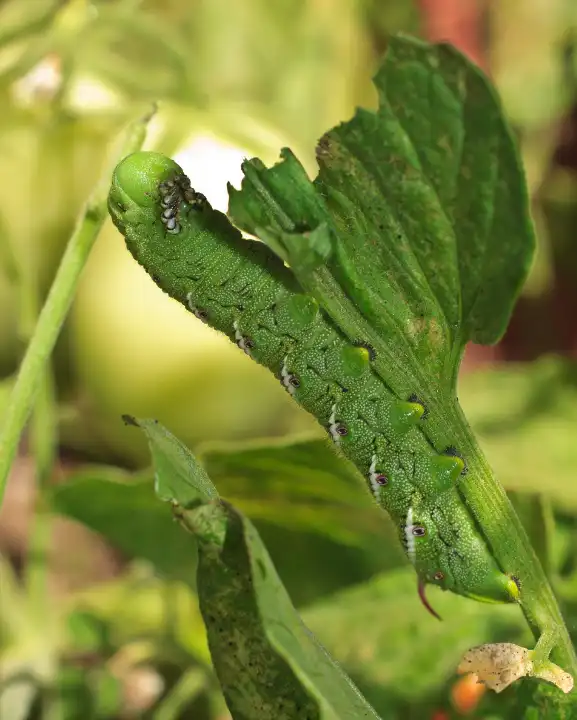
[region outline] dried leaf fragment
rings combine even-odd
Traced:
[[[510,643],[495,643],[482,645],[471,649],[465,654],[457,669],[458,674],[472,673],[477,677],[477,681],[483,683],[490,689],[499,693],[521,677],[535,677],[545,680],[554,684],[567,694],[572,690],[574,682],[573,677],[552,662],[548,662],[536,670],[532,660],[533,652],[523,647]]]

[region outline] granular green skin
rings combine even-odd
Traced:
[[[455,487],[466,466],[457,453],[438,454],[418,427],[427,419],[418,398],[397,398],[371,367],[371,349],[352,345],[313,300],[301,291],[292,273],[265,244],[245,240],[224,215],[212,209],[204,197],[190,190],[184,173],[175,162],[157,153],[142,152],[126,157],[115,170],[109,198],[109,211],[133,256],[161,288],[205,322],[225,334],[255,360],[270,369],[296,401],[317,418],[337,446],[361,471],[376,502],[392,516],[403,544],[421,582],[434,584],[462,595],[492,602],[513,602],[519,597],[516,583],[499,569]],[[160,215],[166,211],[175,225],[171,230]]]

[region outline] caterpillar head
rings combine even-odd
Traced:
[[[427,584],[434,584],[441,588],[480,602],[500,604],[505,603],[519,602],[520,596],[520,581],[514,576],[505,574],[496,566],[488,568],[485,574],[474,577],[459,577],[446,575],[442,570],[437,570],[432,574],[428,572],[418,576],[418,592],[420,600],[429,612],[440,620],[440,617],[428,602],[425,591]]]
[[[191,188],[189,180],[179,165],[169,158],[156,152],[140,151],[125,157],[115,168],[108,198],[108,209],[114,223],[125,238],[128,249],[161,288],[180,301],[185,301],[191,278],[201,271],[199,264],[208,261],[228,239],[235,240],[238,233],[223,214],[213,210],[204,196]]]
[[[419,510],[410,508],[403,531],[404,536],[403,540],[409,557],[417,572],[419,597],[429,612],[440,619],[426,598],[425,589],[427,584],[432,584],[443,589],[478,601],[492,603],[509,603],[519,601],[520,585],[516,578],[505,573],[499,568],[482,538],[474,535],[456,534],[449,543],[446,535],[442,538],[432,517],[424,508]]]
[[[178,193],[180,178],[186,177],[180,167],[172,160],[158,153],[152,152],[140,151],[127,156],[118,164],[113,173],[111,186],[108,198],[108,208],[113,221],[120,231],[124,234],[127,222],[147,219],[156,217],[161,198],[160,186],[167,183],[175,190],[175,199]]]

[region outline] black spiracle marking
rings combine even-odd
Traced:
[[[202,308],[197,308],[193,310],[193,314],[199,319],[204,322],[208,322],[209,318],[209,314],[208,311]]]

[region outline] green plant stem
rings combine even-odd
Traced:
[[[34,459],[35,474],[35,509],[32,519],[25,568],[25,584],[32,620],[41,628],[46,621],[53,624],[52,609],[48,607],[47,583],[49,546],[51,537],[51,516],[48,489],[56,458],[57,444],[56,413],[52,369],[49,362],[42,374],[32,416],[30,436],[30,452]],[[38,320],[40,305],[39,279],[40,273],[38,254],[34,252],[33,243],[29,242],[20,253],[20,266],[17,273],[19,289],[19,336],[26,345],[30,343]],[[41,152],[34,172],[38,181],[45,175],[46,169]]]
[[[35,464],[36,494],[35,508],[29,542],[25,572],[25,581],[32,617],[39,621],[45,620],[50,610],[47,606],[48,598],[47,576],[52,522],[49,495],[49,485],[55,462],[57,445],[56,420],[56,411],[52,373],[48,369],[42,376],[31,421],[31,450]]]
[[[553,591],[525,530],[503,488],[495,476],[466,419],[455,395],[453,403],[449,406],[440,399],[442,393],[433,396],[430,391],[430,380],[424,375],[414,375],[403,390],[405,396],[415,393],[425,401],[428,410],[427,435],[440,453],[448,444],[447,428],[451,428],[450,442],[455,444],[467,459],[468,473],[459,483],[459,490],[499,564],[504,570],[521,578],[521,608],[537,643],[533,659],[536,669],[547,660],[551,652],[555,662],[577,679],[577,656]],[[333,319],[351,338],[364,337],[375,350],[374,369],[386,382],[389,376],[389,358],[387,345],[362,318],[357,326],[342,309],[349,301],[324,267],[312,273],[308,284],[303,282],[304,290],[315,296],[326,307],[334,307]],[[458,367],[457,363],[450,357],[447,362]],[[416,359],[411,366],[419,367]]]
[[[23,360],[8,404],[0,437],[0,507],[3,500],[9,472],[16,453],[18,443],[31,411],[48,361],[75,294],[80,277],[94,243],[107,216],[107,196],[110,179],[111,168],[107,167],[106,171],[80,217],[69,241],[45,303],[40,313],[36,327]],[[114,163],[122,157],[142,147],[148,123],[152,116],[150,112],[131,125]]]
[[[207,685],[207,676],[205,671],[199,668],[191,668],[183,673],[179,680],[168,694],[162,701],[154,713],[153,720],[174,720],[180,717],[186,705],[190,703]]]
[[[551,586],[528,537],[504,490],[498,481],[465,418],[459,404],[455,402],[451,421],[459,430],[458,444],[469,460],[470,472],[462,481],[460,490],[478,522],[500,565],[504,568],[509,568],[522,579],[521,594],[521,608],[537,642],[535,649],[534,661],[537,669],[541,662],[545,662],[552,650],[554,661],[577,678],[577,659],[573,645]]]

